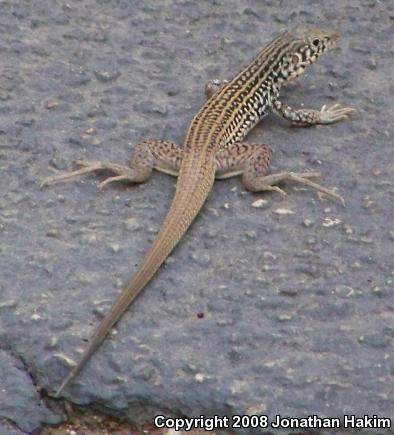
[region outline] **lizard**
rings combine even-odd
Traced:
[[[146,139],[135,145],[128,166],[124,166],[109,162],[76,160],[77,170],[58,174],[43,180],[42,185],[48,185],[104,170],[110,171],[112,176],[100,183],[100,189],[112,182],[123,181],[133,183],[141,183],[147,180],[154,169],[177,176],[176,190],[168,212],[150,248],[135,272],[120,292],[109,311],[98,325],[79,361],[72,369],[55,394],[57,398],[66,386],[78,375],[131,303],[152,278],[183,236],[199,212],[212,188],[215,178],[220,179],[241,175],[244,186],[251,192],[274,191],[287,195],[277,184],[284,181],[293,181],[314,189],[344,203],[343,199],[338,193],[315,182],[310,179],[321,176],[321,172],[283,172],[266,175],[272,152],[268,145],[244,142],[245,135],[271,111],[276,113],[296,126],[310,126],[318,124],[331,124],[348,118],[356,110],[336,104],[329,107],[324,106],[320,109],[294,109],[283,103],[279,97],[281,86],[301,75],[307,66],[313,63],[325,52],[335,46],[339,38],[338,32],[307,26],[302,26],[283,32],[262,48],[255,58],[231,80],[212,80],[206,84],[206,101],[191,121],[186,132],[183,147],[169,141],[156,139]]]

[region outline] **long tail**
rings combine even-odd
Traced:
[[[183,162],[179,176],[175,195],[170,208],[156,238],[141,264],[116,299],[111,308],[94,333],[78,364],[73,368],[56,393],[56,398],[62,391],[80,372],[90,358],[101,344],[110,330],[135,298],[151,279],[182,237],[200,210],[213,185],[214,179],[214,170],[213,163],[205,161],[189,155],[187,163]]]

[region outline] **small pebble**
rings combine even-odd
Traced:
[[[294,211],[293,211],[289,209],[281,208],[277,208],[279,209],[274,210],[274,213],[281,215],[285,215],[294,214]]]
[[[268,201],[263,199],[259,199],[255,201],[250,205],[255,208],[260,208],[267,204],[268,202]]]

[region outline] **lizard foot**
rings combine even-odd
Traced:
[[[100,189],[101,189],[111,182],[118,181],[122,181],[139,182],[132,170],[128,167],[112,163],[96,161],[76,160],[73,165],[79,169],[62,173],[43,179],[40,184],[40,187],[56,184],[60,182],[72,181],[81,176],[99,171],[109,171],[114,173],[117,175],[109,178],[98,184]]]
[[[354,114],[356,111],[356,109],[347,107],[343,107],[337,103],[328,107],[325,105],[323,105],[319,113],[319,124],[329,124],[337,122],[343,120],[349,119],[350,115]]]
[[[301,184],[309,187],[334,199],[338,201],[343,205],[346,205],[343,197],[334,191],[323,186],[310,180],[309,178],[321,177],[319,176],[323,175],[319,172],[304,172],[300,173],[292,172],[280,172],[282,173],[272,174],[256,179],[256,185],[254,191],[263,191],[267,190],[271,191],[274,190],[282,194],[282,195],[286,193],[280,188],[275,188],[274,184],[284,181],[294,181]]]

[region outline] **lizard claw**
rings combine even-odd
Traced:
[[[130,176],[124,175],[120,175],[118,176],[108,177],[107,179],[103,181],[98,184],[98,189],[101,190],[109,184],[114,182],[121,181],[127,181],[134,182],[134,181]]]
[[[268,185],[262,188],[262,190],[270,191],[274,191],[278,193],[284,197],[287,197],[288,195],[285,191],[280,188],[281,187]]]

